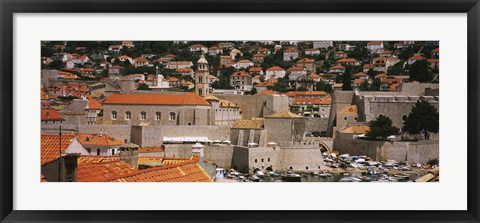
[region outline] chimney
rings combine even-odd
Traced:
[[[61,157],[59,161],[60,161],[60,182],[76,182],[77,180],[77,161],[80,155],[81,154],[74,153],[70,154],[66,154],[66,155]]]
[[[195,143],[192,147],[192,155],[196,155],[200,156],[200,162],[204,161],[203,160],[204,152],[204,145],[201,144],[197,142],[198,143]]]
[[[124,145],[120,146],[120,151],[119,156],[120,154],[120,160],[130,165],[134,168],[138,168],[138,157],[139,153],[138,148],[139,146],[133,143],[125,143]],[[125,138],[125,142],[127,141]]]

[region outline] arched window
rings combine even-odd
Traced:
[[[169,120],[172,121],[176,120],[176,114],[174,112],[170,112],[169,116]]]
[[[406,121],[408,117],[407,115],[403,115],[402,118],[403,121]]]
[[[142,111],[140,114],[140,120],[145,120],[146,118],[146,112]]]
[[[156,112],[155,120],[156,119],[157,120],[161,120],[161,112]]]
[[[264,159],[262,157],[261,162],[264,162]]]
[[[111,114],[112,121],[113,120],[117,120],[117,112],[116,111],[112,111]]]
[[[132,112],[128,111],[126,112],[125,113],[125,119],[127,120],[131,120],[131,113]]]

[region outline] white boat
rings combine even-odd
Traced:
[[[346,178],[341,178],[339,182],[359,182],[362,180],[354,177],[344,177]]]
[[[255,174],[256,176],[261,177],[265,177],[265,175],[263,171],[257,171]]]
[[[332,174],[324,172],[325,173],[320,173],[319,176],[322,177],[332,177]]]

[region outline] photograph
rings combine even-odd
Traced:
[[[41,74],[41,114],[40,177],[40,183],[63,182],[195,182],[228,183],[334,182],[403,183],[440,183],[439,130],[439,56],[440,40],[393,40],[349,41],[341,40],[221,40],[179,40],[165,41],[147,40],[43,40],[39,42],[41,49],[41,69],[35,68]]]

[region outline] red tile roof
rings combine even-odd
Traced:
[[[200,48],[207,47],[205,45],[201,44],[195,44],[188,47],[191,48]]]
[[[353,58],[345,58],[343,59],[338,60],[335,62],[342,63],[346,63],[357,62],[359,61]]]
[[[430,52],[439,53],[439,48],[435,48],[435,49]]]
[[[314,61],[314,59],[306,58],[304,58],[296,62],[299,63],[313,63]]]
[[[252,72],[258,72],[262,71],[262,68],[260,67],[253,67],[249,68],[249,71]]]
[[[420,55],[415,55],[411,57],[410,56],[409,60],[422,60],[426,59],[426,58]]]
[[[124,174],[106,179],[103,181],[110,182],[213,182],[213,180],[198,163],[198,156],[193,156],[190,160],[174,164],[149,168],[141,170],[136,170],[126,174]]]
[[[116,139],[104,133],[102,135],[98,134],[93,134],[81,133],[83,134],[78,134],[78,138],[79,142],[83,145],[106,146],[119,146],[124,144],[124,141],[120,139]]]
[[[299,50],[295,48],[288,48],[290,49],[286,49],[285,52],[299,52]]]
[[[202,98],[196,94],[191,92],[187,92],[183,94],[112,94],[105,100],[104,105],[110,104],[133,105],[209,105],[209,103]]]
[[[103,109],[103,107],[98,101],[94,99],[90,96],[87,96],[88,104],[88,109],[91,110],[99,110]]]
[[[149,60],[143,57],[138,57],[134,59],[136,62],[149,62]]]
[[[368,75],[362,72],[359,72],[355,74],[352,76],[357,77],[363,77]]]
[[[106,156],[82,156],[78,159],[77,176],[77,182],[100,182],[106,179],[116,176],[129,173],[135,170],[133,167],[126,163],[121,161],[118,156],[104,157]]]
[[[314,78],[321,78],[321,76],[317,74],[313,73],[312,72],[309,76],[309,77]]]
[[[263,90],[261,91],[254,95],[266,95],[279,94],[279,92],[271,90]]]
[[[294,105],[308,104],[311,105],[330,105],[331,103],[331,99],[329,98],[322,99],[316,98],[295,98],[292,103]]]
[[[268,68],[267,71],[284,71],[284,69],[278,66],[275,66]]]
[[[256,53],[258,54],[254,54],[253,57],[265,57],[265,55],[260,53]]]
[[[371,41],[366,44],[368,45],[380,45],[384,42],[380,41]]]
[[[60,142],[60,136],[57,134],[42,134],[41,137],[41,164],[42,166],[49,163],[54,161],[60,158],[60,154],[64,152],[68,147],[71,143],[75,137],[75,135],[71,134],[63,134],[61,138],[61,145]]]
[[[41,112],[41,121],[65,121],[64,117],[57,111],[53,109],[42,109]]]
[[[430,63],[439,63],[439,59],[428,59],[426,60]]]
[[[307,70],[303,67],[299,66],[294,66],[292,67],[287,69],[287,71],[304,71]]]
[[[239,72],[235,72],[230,76],[235,77],[251,77],[247,72],[241,71]]]
[[[341,65],[338,65],[330,67],[330,69],[345,69],[345,67]]]

